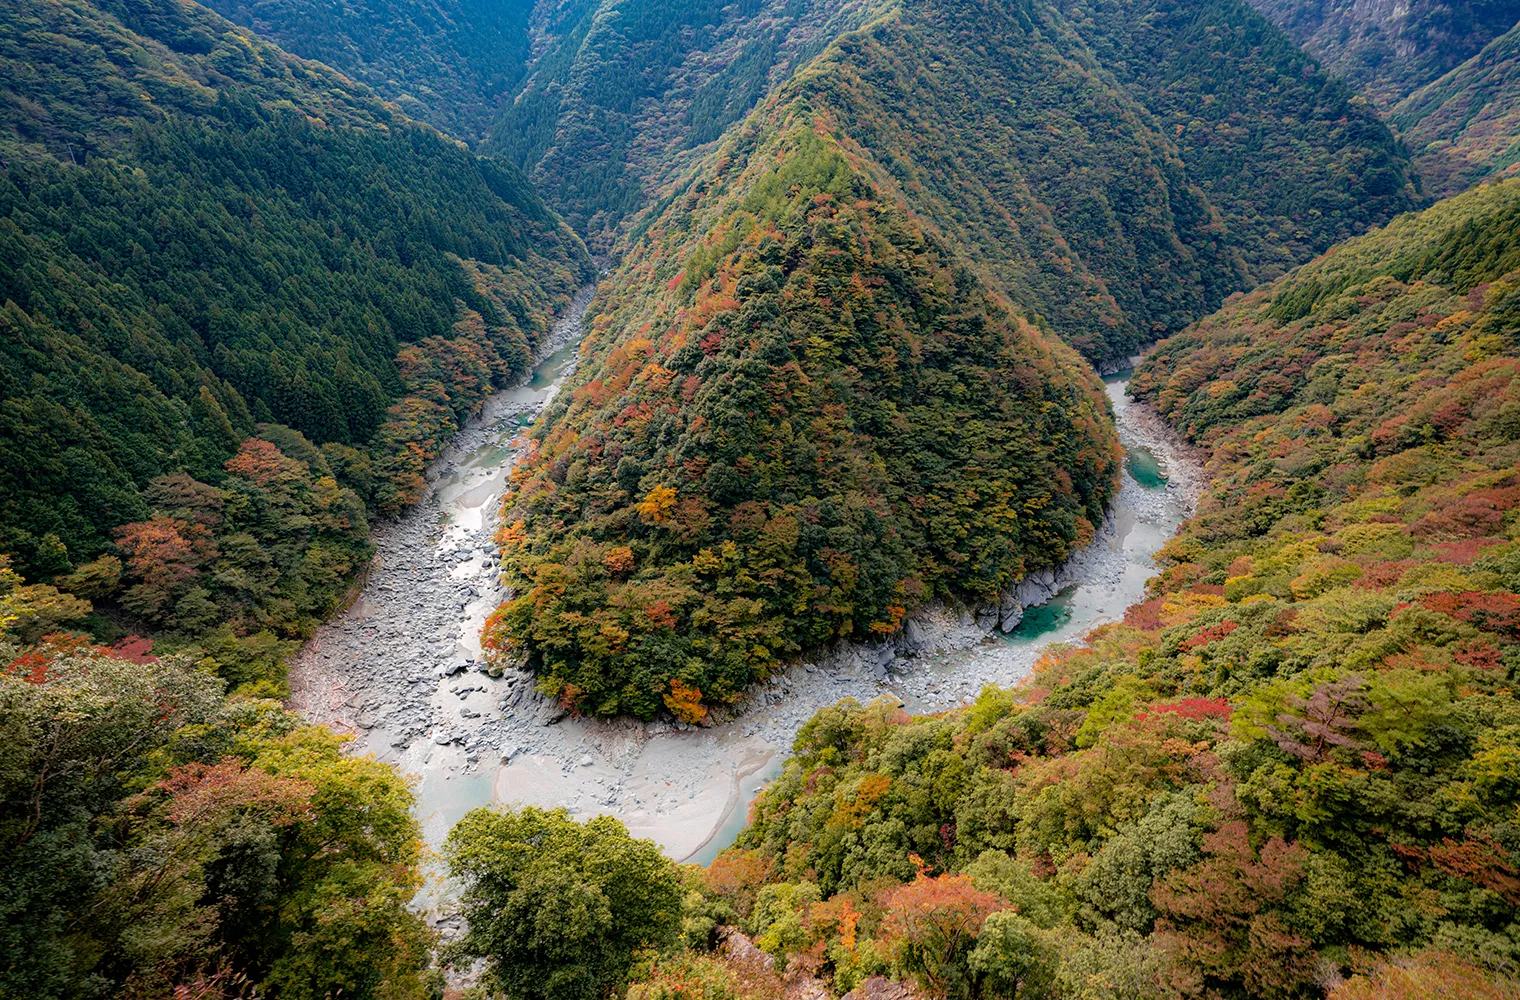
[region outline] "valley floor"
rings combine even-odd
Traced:
[[[497,802],[566,807],[578,819],[602,813],[617,816],[635,836],[653,838],[673,859],[708,861],[743,828],[748,801],[778,772],[797,732],[816,710],[844,698],[896,697],[915,712],[959,705],[989,683],[1009,686],[1024,678],[1049,643],[1075,641],[1096,625],[1120,618],[1154,572],[1151,557],[1190,511],[1204,479],[1198,457],[1146,408],[1126,398],[1122,376],[1107,380],[1122,440],[1130,454],[1121,494],[1097,540],[1056,575],[1054,601],[1031,611],[1011,634],[989,633],[969,612],[927,608],[894,644],[843,646],[794,666],[754,689],[727,720],[707,727],[570,718],[534,692],[531,677],[510,671],[498,678],[484,672],[478,630],[502,598],[491,535],[506,474],[519,454],[518,432],[535,418],[573,368],[573,340],[588,300],[584,293],[561,323],[530,384],[498,394],[440,462],[428,497],[406,517],[376,532],[377,562],[357,603],[318,631],[291,668],[291,705],[312,719],[356,733],[355,749],[393,763],[417,780],[418,807],[427,839],[435,847],[468,809]]]

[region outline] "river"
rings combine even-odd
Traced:
[[[1142,598],[1154,555],[1190,510],[1202,475],[1196,461],[1150,412],[1127,399],[1123,374],[1104,380],[1128,458],[1121,492],[1095,543],[1072,564],[1072,583],[1043,606],[1029,609],[1011,634],[988,633],[966,613],[929,612],[924,630],[944,651],[885,656],[851,647],[798,665],[751,691],[731,721],[707,727],[568,718],[533,692],[531,678],[512,672],[497,678],[482,672],[478,630],[503,597],[490,536],[506,475],[523,446],[521,435],[575,368],[575,340],[590,296],[588,289],[560,322],[529,382],[495,395],[436,465],[429,495],[411,514],[376,531],[377,559],[358,601],[320,629],[291,665],[292,706],[312,719],[355,732],[354,747],[396,765],[416,779],[418,811],[427,841],[435,847],[464,812],[492,802],[563,806],[579,819],[602,813],[615,815],[637,836],[651,837],[674,859],[707,862],[743,828],[749,800],[778,772],[798,729],[820,707],[846,697],[895,696],[912,710],[936,710],[964,702],[988,683],[1011,685],[1023,678],[1048,643],[1073,641]]]

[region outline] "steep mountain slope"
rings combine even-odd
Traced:
[[[1520,25],[1495,40],[1463,65],[1408,97],[1389,112],[1389,119],[1413,152],[1415,163],[1429,191],[1451,195],[1486,177],[1512,173],[1520,161]]]
[[[841,39],[784,88],[777,100],[805,106],[834,124],[851,150],[927,225],[934,226],[995,279],[1005,296],[1039,313],[1062,336],[1096,362],[1128,354],[1161,331],[1180,327],[1234,288],[1244,264],[1223,240],[1214,213],[1144,109],[1094,71],[1081,49],[1064,43],[1053,22],[1030,23],[1021,4],[922,3]]]
[[[396,104],[404,113],[475,145],[486,136],[504,98],[511,94],[522,78],[529,55],[528,23],[533,0],[368,0],[338,4],[311,3],[298,0],[214,0],[207,6],[294,54],[331,65]]]
[[[840,636],[863,638],[894,632],[915,604],[938,597],[992,598],[1028,571],[1053,564],[1091,537],[1118,474],[1117,449],[1099,382],[1072,351],[1040,333],[870,175],[822,114],[801,102],[772,104],[745,125],[631,248],[618,275],[603,288],[578,379],[533,431],[538,447],[504,500],[503,567],[515,594],[486,627],[486,643],[497,655],[524,658],[563,702],[588,713],[651,715],[664,704],[688,719],[735,697],[784,657]]]
[[[955,2],[918,2],[844,41],[797,81],[796,91],[838,116],[849,138],[884,167],[919,214],[954,235],[968,253],[999,275],[1007,294],[1045,316],[1060,334],[1096,362],[1131,353],[1139,344],[1188,323],[1244,283],[1257,281],[1411,203],[1406,166],[1384,127],[1345,104],[1349,95],[1310,76],[1305,58],[1243,6],[1157,6],[1131,30],[1132,7],[1120,5],[1050,9],[1036,4]],[[1102,49],[1084,43],[1087,36],[1105,40]]]
[[[1113,74],[1174,144],[1188,181],[1202,191],[1224,224],[1221,242],[1245,260],[1244,288],[1275,278],[1288,268],[1419,203],[1412,193],[1409,166],[1385,126],[1346,89],[1328,78],[1287,39],[1242,2],[1223,0],[1201,3],[1153,0],[1143,3],[1061,0],[1058,8],[1092,52],[1095,63]]]
[[[1468,192],[1340,247],[1162,343],[1135,372],[1134,390],[1210,452],[1211,491],[1165,550],[1151,597],[1077,648],[1054,648],[1023,691],[985,690],[973,707],[913,718],[889,701],[825,708],[802,732],[783,774],[761,794],[739,843],[696,880],[711,914],[741,923],[765,950],[845,991],[870,974],[910,976],[944,996],[1015,995],[1010,979],[1065,997],[1352,998],[1514,995],[1520,952],[1516,761],[1520,752],[1520,269],[1520,179]]]
[[[646,205],[646,188],[657,178],[669,176],[689,148],[716,140],[726,128],[743,117],[780,82],[839,33],[860,25],[891,4],[883,0],[747,0],[723,5],[687,0],[576,0],[536,6],[532,27],[534,58],[531,73],[497,122],[487,147],[524,167],[549,200],[596,250],[610,250],[622,219]]]
[[[584,250],[510,166],[475,159],[455,142],[398,114],[327,68],[290,57],[194,5],[23,1],[0,13],[0,143],[8,162],[0,181],[0,471],[0,547],[32,581],[67,580],[98,598],[113,594],[125,558],[128,604],[149,625],[193,632],[232,619],[239,633],[299,634],[338,597],[347,572],[366,557],[364,511],[392,510],[416,498],[426,457],[492,386],[517,378],[554,310],[589,272]]]
[[[801,8],[796,18],[750,23],[792,25],[769,57],[729,63],[728,75],[712,75],[715,47],[760,45],[722,34],[725,25],[686,29],[681,9],[634,16],[623,6],[564,32],[500,123],[492,145],[519,161],[595,244],[609,248],[618,225],[670,171],[673,153],[714,135],[761,93],[792,78],[810,100],[828,103],[850,141],[885,168],[919,213],[1006,280],[1016,295],[1095,360],[1120,355],[1205,313],[1229,292],[1272,277],[1331,245],[1416,204],[1405,160],[1388,130],[1244,3],[934,2],[911,0],[876,10]],[[790,54],[811,52],[853,19],[867,24],[800,71]],[[728,97],[702,105],[693,95],[715,88]],[[698,119],[709,106],[724,113]]]
[[[782,657],[838,637],[889,633],[923,599],[987,600],[1034,569],[1059,563],[1099,520],[1110,485],[1112,443],[1089,380],[1032,328],[1043,322],[1097,360],[1120,356],[1215,304],[1263,260],[1245,261],[1152,114],[1128,95],[1150,90],[1193,45],[1175,25],[1137,34],[1125,47],[1160,65],[1123,84],[1098,69],[1055,12],[1021,3],[919,0],[836,40],[709,153],[631,230],[622,267],[604,287],[578,386],[535,432],[541,446],[508,501],[503,563],[516,594],[488,631],[500,654],[526,658],[566,702],[588,711],[648,714],[667,704],[728,700]],[[1254,94],[1258,114],[1293,114],[1323,146],[1282,143],[1280,159],[1314,171],[1318,181],[1267,189],[1262,199],[1284,198],[1322,241],[1409,202],[1409,189],[1386,128],[1348,105],[1343,87],[1302,92],[1306,61],[1244,7],[1263,34],[1231,34],[1215,89],[1222,98],[1261,65],[1283,65],[1279,88]],[[1210,139],[1190,139],[1200,158],[1228,162],[1234,116],[1222,113]],[[1257,207],[1221,177],[1220,196],[1243,219]],[[1178,107],[1208,103],[1181,85],[1169,88]],[[951,337],[953,316],[978,325],[978,338]],[[1177,16],[1193,28],[1212,20],[1208,11]]]
[[[1325,67],[1385,109],[1461,64],[1520,21],[1520,4],[1513,0],[1254,0],[1250,0],[1257,9],[1323,63]]]

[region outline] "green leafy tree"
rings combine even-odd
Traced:
[[[521,378],[557,311],[592,273],[584,248],[510,165],[482,159],[324,65],[299,60],[195,3],[19,0],[0,9],[0,91],[13,95],[0,112],[0,509],[0,548],[29,581],[97,603],[106,619],[124,607],[158,635],[192,636],[226,624],[241,636],[269,630],[286,640],[309,632],[367,556],[367,516],[399,511],[420,494],[424,464],[487,394]],[[20,629],[28,641],[75,617],[73,598],[36,592]],[[442,10],[423,36],[466,40],[475,34]],[[468,3],[476,27],[522,20]],[[278,694],[278,672],[239,678]]]
[[[455,950],[459,956],[488,958],[490,979],[512,1000],[579,1000],[606,996],[623,985],[638,955],[673,942],[681,930],[683,895],[679,871],[650,841],[633,839],[619,821],[599,816],[581,825],[563,811],[525,807],[519,810],[473,810],[451,830],[444,849],[452,876],[463,885],[463,911],[470,928]]]
[[[1040,1000],[1051,995],[1057,960],[1055,949],[1043,939],[1040,930],[1016,911],[1005,910],[991,914],[984,922],[968,958],[968,965],[976,980],[978,993],[985,996],[1023,1000]]]
[[[985,921],[1008,903],[996,894],[978,889],[967,875],[928,876],[921,871],[914,881],[884,895],[881,901],[885,914],[882,925],[882,939],[894,948],[898,966],[927,989],[939,994],[969,995],[974,991],[975,975],[969,961]],[[1002,959],[995,944],[985,957],[989,969],[996,967],[998,976],[1013,969],[1014,958]]]
[[[363,999],[422,1000],[431,934],[408,906],[420,883],[420,837],[407,784],[395,771],[371,759],[349,757],[335,733],[305,725],[271,701],[224,700],[219,679],[181,659],[115,653],[72,638],[21,651],[0,644],[0,724],[0,845],[0,997],[68,1000],[88,996],[232,996],[239,988],[291,1000]]]

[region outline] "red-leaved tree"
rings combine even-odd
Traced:
[[[1161,915],[1157,921],[1155,940],[1175,957],[1178,972],[1198,986],[1214,989],[1223,983],[1262,998],[1288,998],[1314,977],[1313,942],[1287,925],[1279,909],[1303,882],[1306,853],[1300,846],[1272,836],[1257,851],[1250,845],[1246,823],[1237,820],[1204,837],[1204,859],[1188,868],[1175,870],[1151,887],[1151,900]]]

